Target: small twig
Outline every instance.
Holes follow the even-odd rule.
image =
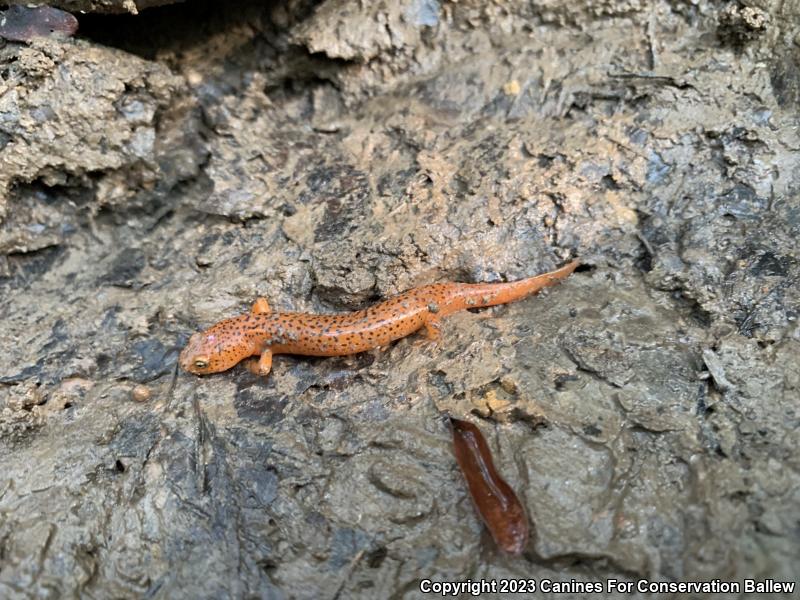
[[[655,258],[656,253],[653,247],[650,242],[642,233],[637,231],[636,235],[639,240],[643,245],[651,257]]]
[[[342,575],[340,583],[336,591],[332,596],[332,600],[336,600],[340,597],[345,586],[355,568],[365,554],[365,549],[362,548],[352,559],[345,573]]]

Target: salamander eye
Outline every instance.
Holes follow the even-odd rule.
[[[198,358],[194,360],[194,367],[201,369],[208,367],[208,360],[204,358]]]

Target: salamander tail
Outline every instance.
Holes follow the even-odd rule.
[[[579,265],[579,260],[574,260],[557,270],[514,282],[486,284],[463,284],[458,293],[459,298],[452,303],[450,312],[467,308],[478,308],[514,302],[525,298],[536,293],[542,289],[556,284],[571,274]]]

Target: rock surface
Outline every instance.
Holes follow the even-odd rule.
[[[8,4],[13,5],[36,6],[50,6],[77,13],[126,13],[136,15],[143,9],[183,2],[185,0],[45,0],[8,0]]]
[[[796,578],[800,549],[800,407],[800,255],[800,140],[798,136],[797,3],[767,3],[724,10],[711,3],[648,3],[614,0],[525,4],[414,0],[381,4],[328,1],[193,3],[144,11],[137,16],[82,19],[77,38],[0,47],[0,426],[0,593],[1,597],[252,598],[419,597],[419,579],[666,580]],[[525,303],[448,317],[439,347],[413,336],[381,350],[343,359],[276,358],[270,378],[260,379],[241,367],[204,379],[176,371],[177,354],[190,334],[266,296],[275,310],[347,311],[425,282],[511,280],[551,269],[575,255],[590,267]],[[453,457],[445,413],[476,422],[494,449],[495,463],[526,505],[534,531],[528,552],[513,560],[494,551],[471,506]]]

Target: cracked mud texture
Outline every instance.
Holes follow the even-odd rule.
[[[77,38],[0,47],[0,462],[0,593],[1,597],[253,598],[418,597],[418,579],[506,578],[691,580],[796,577],[800,557],[799,298],[800,166],[797,2],[736,5],[615,1],[535,4],[410,0],[384,5],[331,1],[272,4],[195,2],[142,11],[137,17],[82,17]],[[177,353],[192,332],[246,309],[261,294],[278,310],[350,311],[418,284],[515,279],[552,269],[570,256],[580,256],[591,268],[523,303],[448,317],[439,347],[415,335],[382,350],[347,358],[276,357],[270,378],[258,378],[241,367],[205,379],[176,372]],[[474,421],[486,435],[499,469],[526,506],[534,530],[527,553],[516,559],[498,554],[474,513],[453,457],[445,413]]]

